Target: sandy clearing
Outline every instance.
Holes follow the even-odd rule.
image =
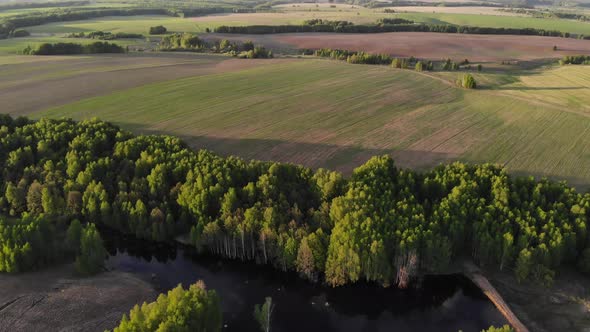
[[[590,54],[590,41],[566,38],[533,36],[453,34],[412,32],[400,32],[396,33],[364,34],[318,33],[305,33],[262,35],[211,34],[208,38],[226,38],[232,40],[251,40],[257,43],[263,43],[267,47],[303,49],[335,48],[388,54],[401,57],[416,57],[437,60],[448,57],[456,59],[462,59],[467,58],[474,61],[529,60],[560,57],[564,55],[583,54]],[[558,46],[558,51],[553,51],[554,45]]]
[[[11,81],[3,80],[0,86],[0,98],[1,112],[17,115],[24,115],[87,98],[106,94],[151,83],[194,76],[214,74],[251,68],[264,64],[290,60],[279,59],[275,60],[250,60],[219,57],[214,57],[203,59],[178,56],[174,56],[160,60],[151,58],[147,60],[142,57],[128,57],[121,59],[116,57],[100,58],[98,63],[91,63],[92,68],[86,68],[84,62],[77,62],[72,65],[61,63],[66,68],[60,68],[58,77],[53,76],[55,69],[59,66],[50,58],[51,64],[38,70],[33,70],[28,74],[17,65],[13,66],[9,65],[0,67],[0,78],[4,71],[12,71],[22,73]],[[64,75],[63,71],[71,70],[71,75]],[[42,74],[48,75],[44,78],[38,79]]]
[[[135,304],[154,300],[157,294],[150,284],[129,274],[121,272],[107,272],[88,278],[79,278],[74,275],[72,265],[67,265],[36,272],[14,275],[0,274],[0,331],[102,331],[113,328],[121,318],[123,314],[128,312]]]

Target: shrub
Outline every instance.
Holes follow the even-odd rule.
[[[168,50],[185,49],[199,49],[205,44],[198,36],[188,33],[177,33],[162,38],[160,45],[160,49]]]
[[[268,50],[261,46],[257,46],[253,49],[248,51],[241,52],[238,56],[241,58],[246,58],[250,59],[259,58],[273,58],[273,56],[272,51]]]
[[[158,26],[150,27],[149,32],[150,35],[157,35],[164,34],[168,31],[167,30],[164,26],[160,25]]]
[[[477,85],[475,80],[473,76],[470,74],[464,74],[463,76],[458,79],[457,84],[462,87],[466,89],[476,89]]]
[[[420,61],[418,61],[415,66],[415,70],[419,72],[423,71],[424,69],[424,64]]]

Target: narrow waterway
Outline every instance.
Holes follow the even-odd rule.
[[[347,332],[382,331],[479,331],[492,325],[503,325],[507,321],[478,288],[468,279],[461,275],[428,276],[408,289],[384,288],[375,285],[361,283],[353,286],[334,288],[309,283],[297,277],[296,273],[280,273],[267,266],[225,260],[206,255],[197,255],[189,249],[181,249],[171,245],[150,243],[104,230],[102,235],[110,255],[107,264],[109,268],[132,273],[153,281],[160,292],[167,291],[180,283],[185,286],[202,279],[210,289],[215,289],[221,297],[225,326],[224,331],[259,331],[253,316],[254,305],[264,302],[265,296],[271,296],[275,305],[272,324],[272,332],[316,332],[343,331]]]

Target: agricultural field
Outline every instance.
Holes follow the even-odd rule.
[[[566,32],[584,34],[590,34],[590,23],[572,20],[558,19],[545,19],[528,17],[506,16],[479,15],[469,14],[453,14],[431,13],[401,13],[395,15],[398,17],[425,23],[438,24],[448,24],[504,28],[532,28],[550,30],[554,30]]]
[[[259,0],[141,0],[78,1],[71,8],[59,0],[51,8],[8,7],[0,0],[0,154],[5,171],[0,175],[0,243],[7,243],[0,254],[0,297],[0,326],[21,330],[84,329],[102,331],[131,324],[123,314],[141,302],[197,277],[220,294],[208,296],[201,281],[186,291],[206,295],[211,311],[190,294],[191,306],[174,308],[174,318],[160,328],[198,330],[181,324],[184,309],[201,323],[212,318],[207,331],[269,331],[274,306],[273,331],[478,330],[509,323],[516,331],[587,331],[590,327],[588,283],[590,251],[586,238],[589,196],[577,195],[562,183],[518,181],[483,163],[503,165],[510,174],[565,181],[579,191],[590,191],[590,45],[590,16],[573,19],[539,18],[500,10],[472,0],[426,1],[425,6],[377,7],[385,3],[288,3]],[[132,310],[129,319],[154,328],[179,300],[182,290],[178,289],[153,304]],[[316,172],[286,165],[235,162],[200,152],[196,158],[191,150],[208,149],[219,155],[293,164],[342,172]],[[249,259],[323,284],[304,284],[245,266]],[[390,155],[398,166],[420,172],[444,164],[429,176],[392,169]],[[431,297],[427,279],[444,273]],[[293,312],[303,313],[310,320],[301,329]],[[332,31],[241,35],[237,31],[256,33],[284,31]],[[172,135],[183,140],[142,137],[131,138],[135,135]],[[573,13],[590,13],[572,3],[562,4]],[[192,246],[213,255],[193,257]],[[84,123],[44,119],[98,120]],[[344,294],[327,288],[347,285]],[[227,259],[242,259],[237,270]],[[1,115],[42,120],[34,123]],[[287,27],[255,27],[251,25],[300,25]],[[458,160],[477,166],[447,165]],[[221,26],[250,26],[244,29],[229,28],[214,30]],[[368,282],[355,293],[353,283]],[[366,308],[358,305],[362,299],[372,304]]]
[[[457,88],[450,77],[377,66],[353,65],[327,60],[287,59],[277,63],[273,60],[261,60],[247,68],[236,65],[230,70],[147,84],[111,93],[99,90],[95,97],[83,98],[75,96],[70,104],[65,99],[45,105],[38,103],[20,111],[12,107],[10,113],[41,117],[85,119],[95,117],[114,122],[137,133],[164,133],[182,136],[193,148],[207,148],[222,154],[269,160],[289,161],[313,167],[329,167],[347,172],[373,155],[391,153],[403,167],[428,168],[442,162],[457,160],[501,163],[517,174],[544,175],[567,180],[584,188],[590,179],[590,147],[580,143],[590,141],[588,115],[581,106],[575,113],[557,105],[553,100],[529,102],[530,98],[544,89],[517,75],[505,80],[497,77],[510,75],[489,73],[489,87],[474,92]],[[19,104],[13,93],[0,95],[2,105]],[[570,82],[570,89],[573,85],[588,86],[589,81],[582,79],[576,83]],[[588,90],[578,89],[584,101],[588,98]],[[558,69],[544,75],[560,75]],[[522,95],[527,88],[534,92],[529,95]],[[71,90],[77,84],[70,83]]]
[[[466,59],[486,62],[493,61],[500,62],[506,60],[531,60],[561,57],[565,55],[570,55],[590,53],[590,41],[567,38],[532,36],[527,37],[504,35],[483,35],[405,32],[394,33],[365,34],[305,33],[258,35],[213,34],[205,35],[206,40],[225,39],[233,41],[242,41],[251,40],[259,44],[275,49],[293,52],[299,49],[318,49],[323,48],[342,49],[392,55],[398,57],[416,57],[424,59],[439,60],[445,58],[460,60]],[[558,46],[557,51],[553,50],[553,46]]]
[[[78,21],[59,22],[25,28],[32,33],[39,35],[51,34],[56,35],[77,32],[84,32],[100,30],[113,32],[146,33],[150,26],[164,25],[172,32],[205,32],[206,28],[213,29],[222,25],[238,26],[249,25],[277,25],[300,24],[307,20],[313,19],[344,20],[359,24],[373,23],[382,18],[390,18],[395,17],[408,19],[416,22],[432,24],[450,24],[502,28],[531,28],[551,30],[583,34],[590,34],[590,23],[572,20],[554,19],[545,19],[515,16],[500,16],[501,12],[483,15],[479,14],[473,14],[418,12],[402,12],[393,14],[385,13],[383,8],[371,9],[357,6],[339,5],[335,8],[324,6],[309,8],[305,4],[277,8],[277,12],[245,13],[215,14],[205,16],[185,18],[162,16],[105,17]],[[492,11],[496,8],[487,8]]]
[[[3,108],[11,113],[24,115],[34,111],[68,103],[76,100],[109,93],[149,83],[223,72],[241,69],[257,65],[257,61],[244,62],[224,56],[195,56],[183,54],[166,54],[165,56],[146,54],[145,56],[137,55],[132,56],[122,55],[48,57],[44,59],[38,57],[12,56],[0,57],[0,98]],[[35,94],[35,98],[29,97]]]
[[[175,17],[156,15],[146,15],[144,16],[125,16],[105,17],[76,21],[51,23],[39,26],[29,27],[26,30],[39,35],[54,34],[58,35],[62,34],[95,31],[109,31],[114,33],[118,32],[137,33],[147,34],[149,27],[159,25],[164,25],[172,32],[205,32],[205,26],[201,27],[190,19],[186,19]]]
[[[526,16],[525,14],[521,14],[505,11],[503,11],[499,8],[479,6],[446,7],[442,6],[401,6],[397,7],[386,7],[382,8],[392,10],[399,13],[432,13],[455,14],[472,14],[481,15],[504,16]]]

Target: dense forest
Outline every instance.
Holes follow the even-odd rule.
[[[12,217],[8,231],[2,231],[3,256],[15,258],[22,271],[28,267],[26,259],[12,253],[35,243],[60,243],[59,233],[30,231],[41,235],[26,236],[28,223],[14,219],[41,218],[30,228],[63,229],[71,227],[71,220],[78,219],[86,224],[97,223],[150,240],[169,241],[181,236],[198,248],[224,257],[274,265],[277,269],[298,271],[304,277],[338,286],[362,280],[404,286],[414,275],[446,271],[452,260],[469,258],[482,267],[514,272],[519,281],[530,280],[549,285],[562,265],[577,267],[583,272],[590,273],[590,253],[588,227],[590,212],[590,194],[581,194],[564,183],[508,175],[505,169],[490,164],[474,165],[455,163],[440,166],[426,173],[397,168],[391,156],[376,156],[356,169],[350,177],[324,169],[315,170],[291,164],[243,160],[235,157],[222,158],[206,150],[193,151],[178,138],[167,136],[135,136],[111,124],[96,120],[82,121],[41,119],[35,122],[22,118],[0,116],[0,213]],[[60,250],[43,250],[38,254],[48,256],[33,262],[37,265],[52,261]]]

